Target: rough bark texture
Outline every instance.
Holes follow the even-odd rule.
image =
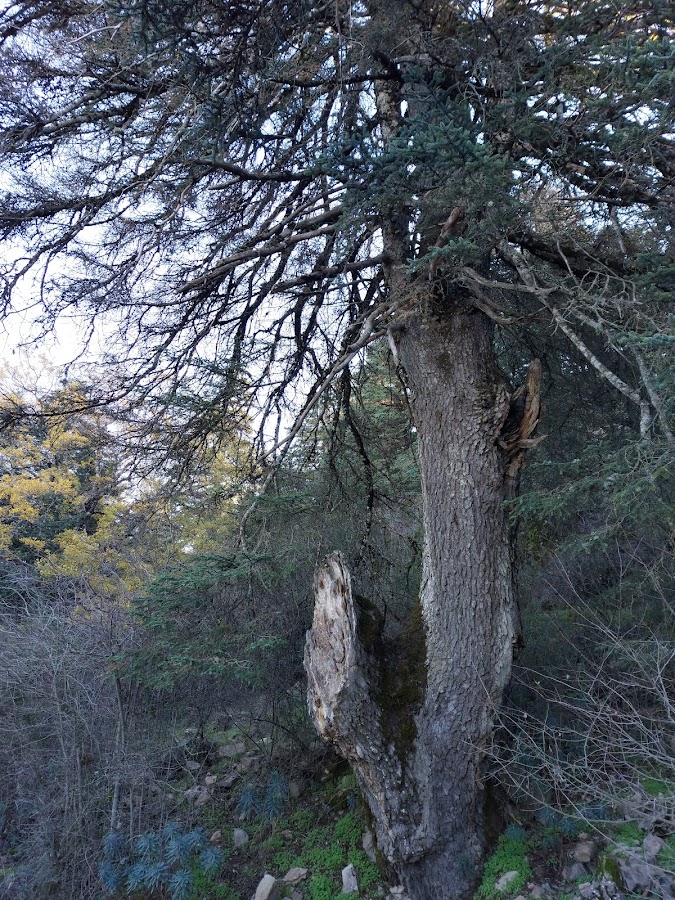
[[[392,667],[403,663],[402,656],[388,658],[359,627],[359,611],[353,601],[348,574],[339,555],[332,555],[317,574],[315,616],[306,647],[310,711],[320,733],[350,760],[373,815],[379,848],[398,874],[412,899],[464,897],[473,889],[483,854],[484,756],[493,729],[494,715],[510,677],[513,649],[518,633],[509,533],[503,508],[509,457],[498,441],[509,410],[509,389],[495,363],[491,322],[460,295],[410,319],[399,339],[400,358],[408,379],[418,433],[424,508],[425,545],[420,599],[425,641],[410,644],[424,659],[418,670],[406,659],[407,672],[419,672],[409,694],[389,687],[396,683]]]

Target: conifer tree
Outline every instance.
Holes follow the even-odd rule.
[[[131,3],[50,0],[7,6],[0,25],[3,77],[0,108],[3,191],[0,230],[9,247],[1,268],[7,305],[27,295],[45,328],[67,314],[102,323],[109,333],[107,361],[118,399],[151,399],[157,408],[189,393],[204,402],[184,405],[178,426],[187,448],[222,428],[233,405],[248,397],[260,432],[269,459],[278,461],[302,427],[320,409],[335,378],[344,378],[372,341],[386,338],[406,381],[419,442],[425,537],[417,658],[409,663],[419,682],[394,715],[378,708],[380,676],[356,639],[359,674],[317,724],[351,761],[373,812],[379,846],[414,898],[465,896],[474,883],[483,852],[484,758],[519,634],[511,541],[503,500],[514,497],[525,452],[537,442],[540,365],[533,359],[527,373],[500,371],[494,331],[514,342],[523,322],[565,335],[571,353],[593,367],[632,405],[636,438],[672,442],[668,365],[674,251],[668,217],[673,198],[672,15],[666,2],[489,2],[257,0],[231,4],[146,0]],[[284,435],[290,410],[296,424]]]

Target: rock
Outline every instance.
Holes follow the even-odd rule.
[[[195,801],[195,806],[202,806],[209,802],[212,798],[211,792],[207,789],[202,789]]]
[[[206,775],[205,780],[206,787],[207,786],[215,786],[219,778],[215,775]]]
[[[209,839],[210,843],[220,843],[222,840],[222,830],[217,830],[212,833]]]
[[[298,799],[302,792],[302,788],[299,782],[295,781],[290,781],[288,785],[288,790],[289,796],[293,799]]]
[[[271,875],[266,873],[258,885],[254,896],[254,900],[277,900],[280,893],[280,886],[276,879]]]
[[[193,772],[199,771],[201,769],[201,765],[198,761],[194,760],[188,760],[184,762],[184,766],[188,771]]]
[[[249,837],[247,833],[244,829],[239,828],[235,828],[233,832],[233,842],[235,849],[245,845],[249,841]]]
[[[616,897],[616,900],[625,900],[624,895],[619,890],[616,884],[611,878],[605,876],[601,878],[599,887],[601,895],[609,900]]]
[[[675,900],[675,879],[668,872],[662,872],[656,877],[663,900]]]
[[[281,831],[281,835],[284,840],[292,840],[293,836],[293,835],[292,831],[288,829],[285,829]]]
[[[530,896],[535,900],[539,900],[544,896],[544,892],[541,886],[537,885],[533,885],[530,890]]]
[[[243,772],[247,771],[257,764],[259,760],[259,756],[256,754],[249,754],[240,760],[237,766],[238,771]]]
[[[184,791],[184,797],[189,800],[194,800],[202,793],[203,789],[200,785],[196,785]]]
[[[625,900],[624,895],[619,892],[615,883],[610,878],[604,877],[599,881],[587,882],[579,885],[577,896],[583,900]]]
[[[239,779],[240,775],[239,771],[235,771],[225,776],[218,781],[218,786],[222,788],[229,788]]]
[[[653,860],[666,844],[659,836],[652,834],[647,834],[643,840],[642,845],[646,860]]]
[[[395,886],[390,888],[390,894],[395,896],[399,896],[403,894],[405,890],[403,886]]]
[[[495,884],[495,889],[500,892],[505,890],[511,883],[513,881],[518,877],[519,873],[517,870],[512,870],[507,872],[498,879]]]
[[[297,891],[292,891],[290,900],[303,900],[303,894]]]
[[[343,893],[351,893],[358,892],[359,888],[357,874],[353,864],[348,864],[342,871],[342,875]]]
[[[246,749],[246,745],[240,741],[236,741],[219,747],[218,752],[218,756],[221,758],[231,758],[243,754]]]
[[[572,860],[564,866],[561,874],[564,881],[568,882],[572,882],[586,877],[588,873],[584,865],[576,860]]]
[[[376,863],[376,854],[374,841],[372,833],[370,830],[366,830],[362,837],[362,847],[367,857],[372,863]]]
[[[594,859],[597,853],[597,847],[595,842],[586,840],[578,843],[573,852],[574,859],[581,863],[589,863]]]
[[[619,866],[621,874],[626,890],[630,893],[649,887],[652,881],[650,867],[643,863],[633,858],[627,860],[619,859]]]
[[[288,885],[295,885],[307,878],[308,872],[307,868],[295,867],[290,868],[282,880]]]

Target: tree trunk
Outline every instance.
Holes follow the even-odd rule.
[[[412,625],[392,647],[382,645],[373,611],[353,603],[348,574],[339,555],[330,556],[315,578],[316,605],[313,626],[308,634],[305,660],[309,678],[309,708],[320,734],[350,761],[373,815],[378,845],[413,899],[466,897],[475,886],[483,854],[484,761],[503,691],[510,678],[513,650],[518,634],[509,530],[502,505],[508,489],[509,454],[497,441],[509,409],[509,389],[495,361],[491,322],[460,295],[410,319],[399,339],[400,359],[407,375],[418,434],[424,510],[425,544],[420,602],[421,626]]]

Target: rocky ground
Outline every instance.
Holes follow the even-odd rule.
[[[313,746],[305,759],[293,758],[293,779],[288,781],[287,806],[277,822],[261,828],[258,820],[241,807],[247,784],[264,778],[263,769],[270,763],[239,738],[218,748],[221,774],[204,771],[184,793],[196,806],[214,810],[225,794],[241,798],[236,806],[229,802],[229,822],[212,833],[211,839],[227,850],[231,884],[243,900],[275,900],[284,896],[297,900],[334,900],[345,893],[366,898],[389,897],[393,900],[406,900],[404,889],[390,882],[379,872],[372,838],[359,807],[355,784],[340,762],[329,757],[321,745]],[[670,825],[659,814],[659,797],[629,809],[643,809],[641,818],[583,823],[559,811],[546,810],[547,816],[533,816],[527,824],[509,827],[489,860],[475,900],[624,900],[631,895],[675,900],[675,842]],[[283,758],[276,763],[284,769]]]

